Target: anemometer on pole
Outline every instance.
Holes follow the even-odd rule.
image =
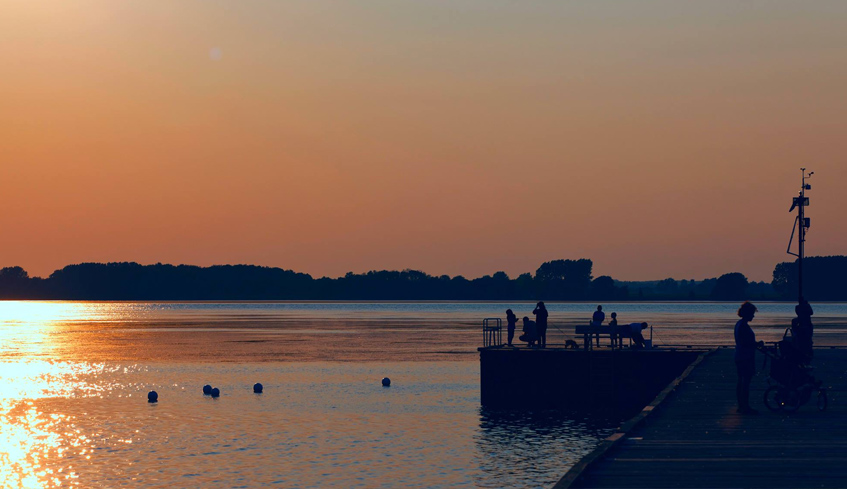
[[[802,183],[798,198],[794,196],[792,205],[789,212],[793,212],[796,207],[798,214],[795,220],[787,250],[788,254],[798,257],[798,285],[799,301],[803,302],[803,264],[805,239],[807,230],[810,226],[810,218],[805,218],[805,207],[809,205],[809,198],[805,196],[805,191],[811,189],[811,185],[805,183],[815,172],[806,173],[806,168],[801,168],[802,176]],[[798,238],[798,253],[791,252],[791,245],[796,231]]]

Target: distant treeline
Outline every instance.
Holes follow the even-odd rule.
[[[565,260],[544,262],[533,274],[525,273],[513,279],[502,271],[470,280],[462,276],[434,276],[415,270],[391,271],[373,271],[362,274],[347,273],[344,277],[315,279],[307,274],[276,268],[247,265],[222,265],[207,267],[184,265],[121,263],[86,263],[67,266],[45,278],[31,277],[21,266],[0,269],[0,299],[129,300],[707,300],[796,299],[797,263],[787,262],[775,266],[773,283],[751,282],[742,274],[735,272],[704,280],[676,280],[670,278],[658,281],[632,282],[617,281],[608,276],[593,277],[591,259]],[[844,278],[847,271],[847,256],[809,257],[803,265],[808,300],[847,300],[847,286]]]

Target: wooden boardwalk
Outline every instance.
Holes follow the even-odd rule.
[[[764,372],[758,372],[751,389],[751,404],[761,412],[757,416],[736,414],[735,397],[736,375],[732,349],[722,349],[709,354],[655,407],[646,411],[641,421],[623,426],[621,431],[603,444],[605,452],[598,452],[566,475],[555,487],[674,487],[817,488],[824,487],[847,488],[847,403],[843,400],[847,391],[847,350],[836,349],[815,350],[815,375],[830,387],[827,412],[817,411],[814,398],[797,412],[789,415],[773,413],[764,408],[762,397],[766,384]],[[761,354],[757,354],[757,368],[761,370]]]

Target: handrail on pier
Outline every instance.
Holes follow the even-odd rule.
[[[498,346],[502,345],[502,337],[501,318],[485,318],[483,321],[483,347]]]

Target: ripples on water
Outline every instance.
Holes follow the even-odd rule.
[[[492,487],[549,485],[608,432],[609,425],[591,425],[552,413],[524,413],[489,411],[479,409],[477,364],[471,362],[399,363],[369,364],[309,363],[233,365],[194,364],[132,365],[32,362],[0,364],[3,400],[0,404],[0,487],[109,487],[127,485],[150,487],[257,487],[276,483],[283,487],[372,487],[411,486]],[[217,400],[202,395],[201,386],[208,382],[223,391]],[[159,393],[160,403],[146,403],[146,392],[153,388]],[[385,374],[392,375],[392,388],[383,388],[378,380]],[[262,381],[266,393],[252,394],[252,383]]]

